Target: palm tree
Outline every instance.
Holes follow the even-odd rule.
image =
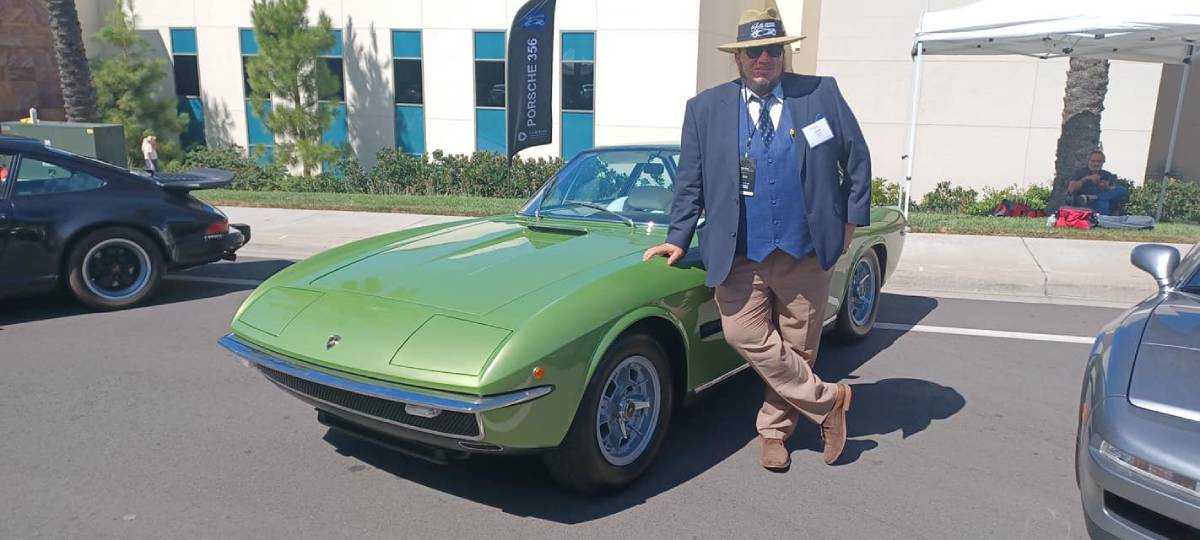
[[[1086,162],[1087,154],[1099,146],[1101,115],[1104,108],[1104,101],[1109,81],[1109,61],[1105,59],[1081,58],[1071,57],[1066,85],[1062,127],[1056,150],[1055,173],[1052,192],[1047,206],[1051,209],[1056,209],[1064,203],[1069,175]]]
[[[98,120],[96,104],[96,96],[87,59],[77,12],[74,0],[46,0],[51,31],[54,39],[56,56],[59,67],[61,85],[67,119],[74,122],[94,122]]]

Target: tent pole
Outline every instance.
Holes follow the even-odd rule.
[[[1166,160],[1161,181],[1155,220],[1160,222],[1164,208],[1168,180],[1173,168],[1173,161],[1180,121],[1191,68],[1191,58],[1194,53],[1194,46],[1189,46],[1189,58],[1185,61],[1176,108],[1173,119]]]
[[[903,192],[902,210],[906,220],[909,212],[915,145],[915,140],[917,132],[917,120],[921,82],[921,71],[923,55],[923,42],[917,41],[915,47],[912,81],[912,95],[910,109],[910,120],[906,154],[902,157],[905,161],[905,180]]]

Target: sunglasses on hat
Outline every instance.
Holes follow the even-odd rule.
[[[783,44],[772,44],[772,45],[748,47],[741,50],[751,59],[758,59],[764,51],[772,58],[779,58],[783,53]]]

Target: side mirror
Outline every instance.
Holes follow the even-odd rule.
[[[1169,284],[1170,277],[1180,262],[1180,252],[1175,248],[1170,246],[1158,244],[1144,244],[1135,247],[1131,253],[1131,263],[1136,267],[1150,274],[1156,281],[1160,290],[1165,289]]]

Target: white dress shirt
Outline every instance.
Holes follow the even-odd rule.
[[[778,129],[782,111],[783,94],[781,84],[776,84],[771,93],[774,97],[770,105],[769,113],[773,126]],[[742,102],[747,104],[750,120],[757,125],[761,109],[761,101],[753,99],[756,95],[747,87],[743,84],[742,89]]]

